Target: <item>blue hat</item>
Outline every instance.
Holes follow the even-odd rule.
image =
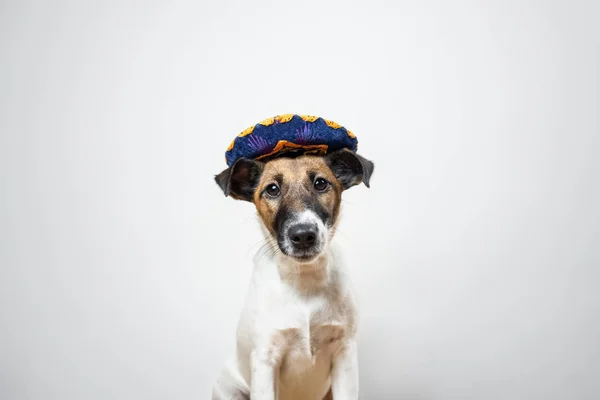
[[[232,166],[239,158],[245,158],[265,161],[274,158],[282,156],[294,156],[302,154],[322,155],[345,148],[356,152],[358,142],[356,136],[351,132],[335,122],[318,117],[305,115],[285,114],[264,120],[240,133],[231,143],[225,154],[227,165]]]

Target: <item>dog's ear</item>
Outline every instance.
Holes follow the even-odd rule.
[[[226,169],[219,174],[215,176],[215,180],[226,196],[230,196],[235,199],[248,201],[252,202],[255,189],[259,181],[264,167],[264,163],[253,160],[242,158],[234,163],[230,168]]]
[[[342,186],[344,190],[363,182],[365,186],[370,187],[370,179],[374,169],[374,163],[355,153],[347,149],[343,149],[330,153],[324,157],[327,164]]]

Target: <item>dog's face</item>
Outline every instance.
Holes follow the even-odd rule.
[[[279,158],[265,163],[241,158],[233,165],[214,178],[227,196],[253,202],[265,227],[283,254],[300,262],[310,262],[320,255],[326,248],[334,233],[339,212],[342,192],[347,189],[362,182],[367,186],[374,167],[373,163],[354,153],[346,150],[340,150],[324,157],[310,156],[302,156],[295,158]]]

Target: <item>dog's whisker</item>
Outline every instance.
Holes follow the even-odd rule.
[[[350,239],[350,237],[344,233],[344,232],[339,229],[340,228],[335,227],[334,229],[334,233],[337,234],[338,234],[338,233],[342,235],[346,238]]]
[[[261,247],[270,239],[266,238],[263,238],[252,245],[250,249],[251,250],[255,249],[256,247],[260,245]]]
[[[260,242],[258,243],[262,243],[259,248],[257,252],[262,255],[268,255],[266,256],[271,257],[273,256],[280,250],[278,245],[276,241],[274,241],[271,237],[267,237]]]
[[[273,242],[271,242],[269,249],[269,256],[271,256],[271,257],[277,254],[278,251],[280,251],[280,249],[277,243]]]

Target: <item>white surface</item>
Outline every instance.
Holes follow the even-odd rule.
[[[162,2],[4,1],[0,6],[0,395],[3,400],[58,399],[204,399],[233,344],[234,330],[259,236],[251,205],[224,198],[211,178],[224,167],[223,152],[235,134],[265,117],[290,112],[319,115],[340,122],[359,135],[361,154],[377,162],[371,190],[359,186],[347,192],[340,242],[345,248],[362,306],[360,349],[362,399],[484,399],[596,399],[600,397],[600,218],[599,107],[600,7],[596,1],[439,2],[290,2],[226,1]]]

